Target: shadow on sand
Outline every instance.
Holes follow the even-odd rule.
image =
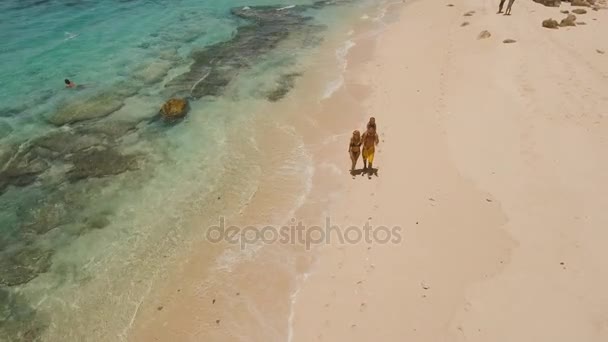
[[[366,169],[359,169],[351,170],[350,173],[354,180],[358,175],[364,176],[368,175],[368,179],[372,179],[372,175],[378,177],[378,169],[376,168],[370,168]]]

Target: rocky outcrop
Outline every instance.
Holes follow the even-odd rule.
[[[559,25],[561,27],[572,26],[576,26],[576,16],[572,14],[569,14],[566,18],[562,19]]]
[[[590,7],[590,3],[588,1],[584,0],[571,0],[571,6],[575,6]]]
[[[551,18],[552,19],[547,19],[542,22],[542,27],[548,28],[551,29],[556,29],[559,27],[559,23],[555,20]]]
[[[161,116],[166,120],[171,121],[177,120],[183,118],[187,113],[189,108],[187,99],[174,98],[169,100],[161,107],[160,112]]]

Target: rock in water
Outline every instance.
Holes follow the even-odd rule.
[[[163,80],[163,79],[171,68],[171,63],[167,61],[155,61],[151,63],[143,66],[138,70],[134,74],[135,79],[139,80],[146,84],[151,84],[159,82]]]
[[[167,101],[161,108],[160,113],[164,119],[172,121],[173,120],[181,119],[187,114],[188,110],[188,103],[186,99],[174,98]]]
[[[570,14],[560,22],[560,26],[562,27],[571,26],[576,26],[576,16],[572,14]]]
[[[503,43],[508,44],[515,43],[516,41],[517,40],[509,39],[505,39],[504,41],[503,39]]]
[[[2,120],[0,120],[0,139],[2,139],[10,135],[13,131],[13,129],[10,124]]]
[[[295,85],[295,79],[302,75],[298,73],[289,73],[291,74],[282,75],[278,81],[277,80],[277,85],[275,89],[271,91],[266,94],[266,98],[271,102],[276,102],[285,97],[288,93]]]
[[[121,97],[111,93],[109,94],[102,94],[89,98],[65,102],[61,104],[56,112],[48,118],[49,122],[57,126],[88,120],[102,118],[120,109],[124,104]]]
[[[580,8],[572,10],[572,13],[578,14],[580,15],[585,14],[588,12],[585,9]]]
[[[485,30],[481,32],[480,33],[477,38],[478,39],[486,39],[490,37],[491,37],[491,33],[489,31]]]
[[[551,18],[549,19],[547,19],[542,22],[542,27],[553,29],[557,29],[559,26],[558,22],[555,20]]]
[[[116,175],[131,170],[137,170],[137,160],[135,155],[123,155],[113,149],[93,149],[77,153],[70,159],[73,165],[72,169],[67,172],[68,179],[73,182],[83,179],[90,178],[100,178],[112,175]]]
[[[38,276],[38,274],[46,272],[51,265],[50,258],[53,252],[33,247],[26,247],[15,252],[4,252],[0,260],[0,285],[9,286],[13,286],[26,283]]]

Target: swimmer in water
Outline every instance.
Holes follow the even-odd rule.
[[[64,80],[65,84],[65,87],[68,88],[76,88],[76,84],[69,80],[70,79],[66,79]]]

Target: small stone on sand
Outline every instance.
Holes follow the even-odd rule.
[[[212,302],[212,304],[215,304],[216,300],[217,299],[213,299]]]
[[[480,32],[477,38],[478,39],[486,39],[491,37],[491,33],[489,31],[485,30],[481,32]]]
[[[503,43],[508,44],[515,43],[516,41],[517,40],[509,39],[505,39],[504,41],[503,39]]]
[[[220,319],[216,320],[216,324],[220,325],[218,324],[220,324],[220,320],[218,320]]]
[[[470,23],[466,21],[464,22],[459,26],[463,27],[468,26]]]
[[[598,49],[596,49],[596,52],[600,54],[604,54],[605,52],[605,51]]]
[[[163,306],[160,306],[156,308],[158,309],[156,310],[161,311],[163,308]]]

